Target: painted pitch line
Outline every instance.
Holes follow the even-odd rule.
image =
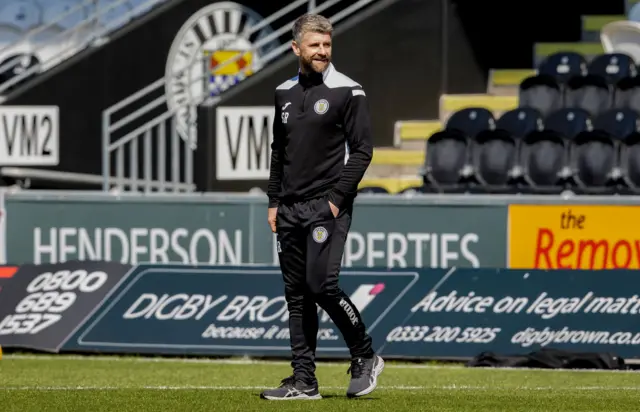
[[[196,358],[146,357],[102,356],[52,355],[5,355],[2,359],[13,360],[78,361],[99,361],[153,363],[179,363],[235,365],[279,365],[290,366],[290,361],[268,360],[240,359],[218,359]],[[395,364],[387,362],[384,369],[440,369],[449,370],[456,369],[475,370],[516,371],[520,372],[527,371],[536,371],[570,373],[639,373],[639,371],[633,370],[600,370],[578,369],[552,369],[530,368],[514,368],[510,367],[498,368],[472,368],[461,365],[404,364]],[[348,366],[348,361],[340,362],[318,360],[317,365],[322,367],[326,366],[331,367],[343,367]]]
[[[228,390],[263,390],[271,387],[268,386],[160,386],[121,387],[113,386],[14,386],[0,387],[0,391],[102,391],[125,390],[146,390],[179,391],[201,390],[205,391]],[[457,385],[401,386],[378,386],[378,390],[422,391],[427,390],[464,391],[576,391],[640,391],[640,387],[585,386],[581,387],[500,387]],[[322,386],[321,389],[326,390],[342,390],[346,388],[342,387],[329,386]]]

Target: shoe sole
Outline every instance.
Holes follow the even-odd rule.
[[[292,397],[277,397],[262,395],[261,396],[262,399],[279,401],[298,400],[318,400],[323,398],[320,394],[310,396],[308,395]]]
[[[382,372],[384,368],[384,361],[381,357],[376,355],[377,359],[377,363],[374,367],[372,371],[373,382],[369,387],[355,394],[347,394],[348,397],[352,398],[364,396],[369,394],[375,390],[377,386],[377,378]]]

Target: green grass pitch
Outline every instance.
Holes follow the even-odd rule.
[[[640,373],[630,372],[511,370],[507,369],[484,369],[389,362],[380,377],[378,389],[366,397],[354,400],[346,398],[345,391],[348,383],[347,362],[319,362],[317,373],[323,399],[315,401],[266,401],[259,398],[260,389],[277,384],[291,372],[287,362],[216,361],[157,358],[41,356],[13,355],[0,360],[0,412],[80,411],[85,412],[120,411],[133,412],[159,411],[184,412],[209,411],[323,411],[443,411],[454,412],[543,411],[610,412],[638,410],[640,398]]]

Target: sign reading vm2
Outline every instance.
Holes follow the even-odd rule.
[[[280,271],[274,268],[236,267],[225,268],[166,266],[139,266],[131,275],[129,281],[115,290],[109,301],[84,327],[74,344],[75,349],[131,351],[150,353],[194,353],[230,354],[239,353],[286,355],[290,354],[287,306]],[[342,286],[350,296],[355,306],[361,311],[370,333],[375,333],[378,328],[385,330],[385,318],[419,279],[419,273],[409,271],[383,272],[369,271],[346,271],[342,278]],[[347,355],[348,351],[338,330],[324,311],[318,309],[320,322],[318,337],[318,355],[327,354]]]

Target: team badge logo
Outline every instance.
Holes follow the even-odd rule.
[[[328,232],[325,228],[320,226],[315,228],[312,233],[313,240],[317,243],[321,243],[325,242],[328,236]]]
[[[326,113],[329,107],[329,104],[327,100],[323,99],[321,99],[316,102],[314,106],[314,111],[318,114],[322,114]]]
[[[264,66],[263,60],[266,55],[281,45],[277,36],[272,36],[273,40],[264,42],[260,48],[254,45],[274,33],[273,29],[268,25],[261,24],[263,18],[253,10],[238,3],[225,1],[211,4],[201,9],[186,21],[178,33],[170,49],[165,70],[165,89],[168,108],[177,112],[175,127],[182,139],[191,143],[191,147],[195,148],[197,136],[196,122],[197,118],[197,105],[209,97],[217,96],[258,71]]]

